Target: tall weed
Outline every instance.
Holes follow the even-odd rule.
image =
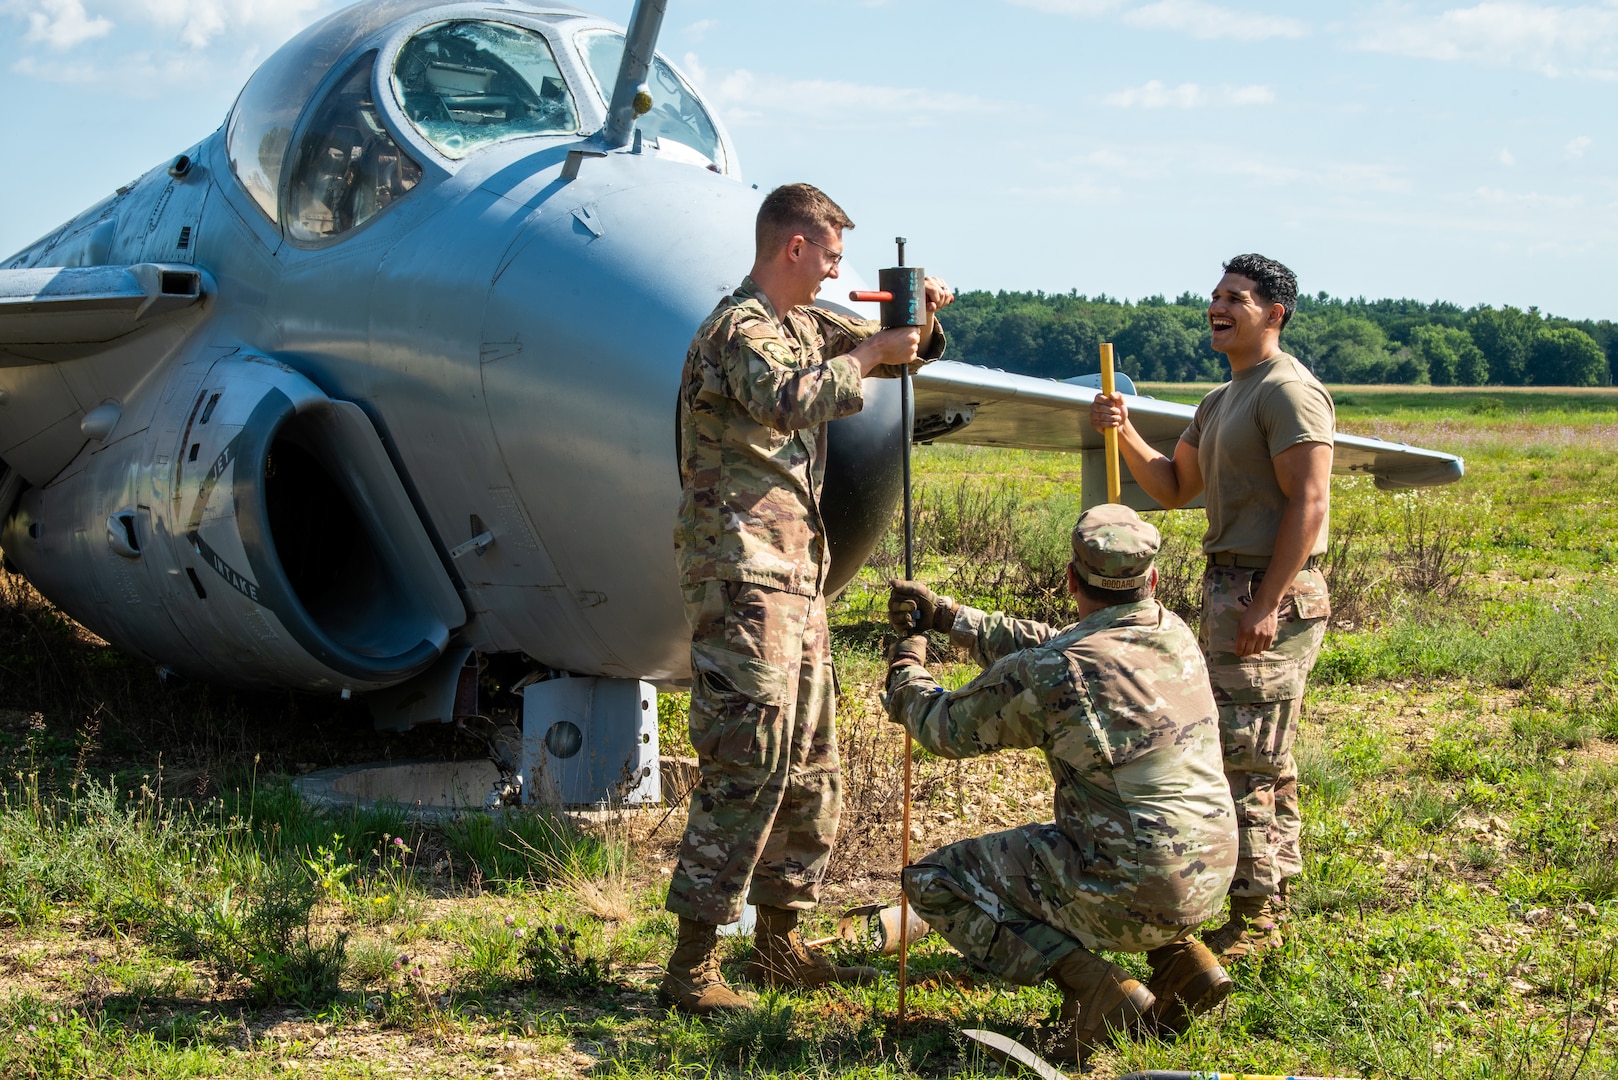
[[[209,962],[223,979],[242,978],[247,984],[250,998],[257,1003],[286,1002],[314,1005],[334,999],[346,960],[348,932],[339,930],[325,936],[315,932],[312,917],[326,890],[305,868],[284,860],[264,864],[262,875],[237,894],[236,883],[228,884],[217,897],[198,898],[154,912],[157,938],[184,956]]]
[[[1430,494],[1411,492],[1397,496],[1400,507],[1400,529],[1391,539],[1390,559],[1396,579],[1405,593],[1429,610],[1435,605],[1448,608],[1465,594],[1475,528],[1454,511],[1453,504],[1438,504]]]
[[[607,866],[610,856],[604,843],[574,826],[564,815],[542,808],[523,808],[498,817],[486,814],[466,814],[444,821],[439,828],[452,851],[473,868],[482,880],[513,888],[548,880],[551,866],[568,866],[585,875],[600,875]]]

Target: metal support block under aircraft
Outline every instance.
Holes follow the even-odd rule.
[[[487,712],[489,688],[530,703],[531,769],[526,793],[565,789],[568,801],[656,797],[656,706],[641,683],[669,688],[688,682],[688,641],[670,540],[678,494],[673,407],[686,346],[695,328],[749,265],[759,192],[741,181],[733,143],[687,79],[653,49],[665,3],[641,0],[627,31],[570,6],[523,0],[366,0],[315,23],[276,52],[249,80],[222,128],[0,264],[0,536],[6,561],[69,615],[121,649],[182,677],[239,685],[366,695],[380,725],[449,722]],[[941,361],[917,375],[915,438],[1079,451],[1099,460],[1100,440],[1083,420],[1093,389]],[[874,380],[862,414],[833,423],[823,511],[834,557],[833,590],[847,584],[888,527],[900,492],[898,386]],[[1462,473],[1457,457],[1343,436],[1336,468],[1369,472],[1383,488],[1447,483]],[[1148,438],[1173,444],[1190,410],[1137,397],[1130,411]],[[589,750],[568,773],[558,749]],[[567,675],[576,684],[532,692]]]

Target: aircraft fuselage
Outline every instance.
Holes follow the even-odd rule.
[[[29,486],[14,500],[1,539],[8,559],[64,610],[121,648],[192,677],[248,685],[372,691],[419,676],[448,650],[522,654],[554,670],[678,683],[689,675],[671,537],[679,486],[674,451],[675,393],[690,334],[746,269],[759,193],[726,173],[735,155],[719,129],[706,157],[667,137],[608,151],[585,134],[599,128],[606,100],[587,76],[588,34],[611,27],[585,15],[506,4],[473,16],[405,2],[392,22],[331,30],[344,11],[295,39],[248,83],[244,104],[274,65],[335,38],[344,41],[285,125],[284,176],[253,193],[242,148],[227,127],[8,261],[8,268],[61,267],[59,286],[110,312],[119,287],[95,293],[84,268],[156,266],[181,285],[192,267],[199,299],[157,318],[149,305],[129,332],[101,342],[0,342],[0,458]],[[402,80],[408,44],[450,18],[476,18],[546,38],[578,118],[573,130],[500,140],[458,158],[439,151]],[[870,552],[895,503],[899,430],[895,391],[873,381],[865,414],[836,424],[827,509],[840,584]],[[358,210],[352,189],[311,209],[306,163],[323,104],[343,92],[374,111],[386,134],[352,135],[321,182],[344,183],[388,137],[420,167],[419,179]],[[432,68],[433,90],[461,118],[490,101],[488,68],[445,60]]]

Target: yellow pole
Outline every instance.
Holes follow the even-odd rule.
[[[1121,503],[1121,480],[1118,443],[1118,429],[1108,427],[1103,433],[1106,459],[1107,501],[1111,503]],[[1100,347],[1102,393],[1110,397],[1115,391],[1113,344],[1105,341]]]

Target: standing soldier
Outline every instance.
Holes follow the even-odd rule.
[[[1292,753],[1306,680],[1320,649],[1330,608],[1324,576],[1317,566],[1326,550],[1335,418],[1331,396],[1309,370],[1279,347],[1279,335],[1296,307],[1296,277],[1286,266],[1249,253],[1229,261],[1207,309],[1213,348],[1229,357],[1233,378],[1205,396],[1170,459],[1149,446],[1131,424],[1122,394],[1095,397],[1090,418],[1096,429],[1119,428],[1121,453],[1137,483],[1165,508],[1179,508],[1205,490],[1207,520],[1200,637],[1219,710],[1225,769],[1237,810],[1240,847],[1228,922],[1204,936],[1210,947],[1226,962],[1281,943],[1277,921],[1284,908],[1286,880],[1301,871],[1297,772]]]
[[[769,193],[757,213],[755,261],[750,274],[698,329],[688,353],[679,398],[682,494],[675,539],[687,618],[692,628],[690,734],[701,769],[666,904],[679,918],[678,939],[659,992],[664,1002],[696,1015],[751,1006],[722,982],[717,959],[716,928],[739,918],[746,898],[758,907],[756,954],[748,979],[773,986],[810,986],[875,978],[871,968],[838,967],[803,944],[796,927],[800,913],[813,907],[832,847],[841,806],[841,781],[834,723],[834,684],[822,590],[831,562],[818,505],[826,461],[826,422],[861,410],[864,376],[897,374],[906,365],[940,356],[945,340],[930,315],[953,298],[941,281],[926,280],[928,326],[888,330],[811,306],[824,279],[837,277],[845,230],[854,225],[838,205],[809,184],[788,184]]]
[[[946,758],[970,757],[1008,747],[1043,749],[1055,784],[1055,820],[965,840],[935,851],[903,871],[902,886],[916,913],[978,967],[1013,982],[1032,985],[1050,977],[1062,989],[1061,1026],[1048,1052],[1066,1061],[1081,1061],[1108,1032],[1144,1025],[1175,1032],[1230,993],[1232,980],[1191,932],[1220,909],[1236,858],[1234,811],[1221,767],[1216,709],[1200,654],[1188,626],[1154,599],[1159,533],[1127,507],[1108,504],[1085,511],[1073,529],[1067,588],[1077,601],[1080,622],[1061,630],[959,605],[913,582],[893,582],[889,620],[902,635],[921,629],[945,630],[987,670],[962,690],[944,691],[925,669],[926,636],[908,636],[893,649],[888,680],[888,712],[927,749]],[[1155,972],[1145,988],[1095,951],[1145,952]]]

